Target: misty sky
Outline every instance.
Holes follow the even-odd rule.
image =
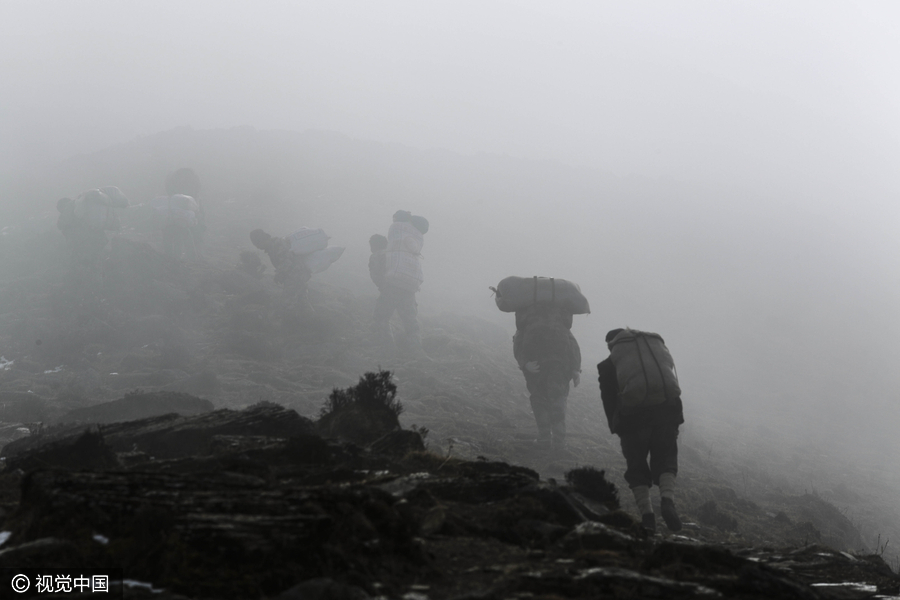
[[[815,205],[825,191],[864,195],[882,209],[897,186],[900,151],[900,5],[890,2],[243,2],[44,2],[5,0],[0,6],[0,83],[0,158],[7,169],[42,160],[56,160],[181,125],[202,129],[248,125],[264,129],[328,129],[357,137],[467,153],[488,152],[582,164],[611,172],[768,187]]]

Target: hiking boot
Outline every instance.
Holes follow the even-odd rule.
[[[655,515],[651,512],[652,513],[644,513],[642,516],[642,527],[647,531],[651,533],[655,533],[656,531]]]
[[[676,532],[682,529],[682,523],[677,513],[674,501],[670,498],[661,498],[661,514],[669,530]]]

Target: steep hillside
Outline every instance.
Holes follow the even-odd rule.
[[[543,477],[559,478],[571,467],[590,465],[606,470],[615,484],[625,491],[618,441],[606,429],[592,367],[601,357],[596,316],[576,318],[576,331],[585,349],[584,378],[569,400],[570,447],[552,455],[533,443],[535,432],[523,379],[511,357],[512,316],[496,314],[486,288],[479,294],[483,308],[473,309],[468,291],[459,295],[451,283],[462,277],[448,247],[447,230],[466,231],[462,213],[483,214],[475,196],[442,211],[447,223],[428,234],[425,263],[431,287],[419,295],[426,360],[407,361],[377,352],[367,334],[376,291],[366,277],[364,241],[402,203],[436,208],[440,202],[419,178],[401,179],[418,164],[433,174],[444,163],[448,187],[460,169],[461,158],[392,148],[388,158],[404,157],[407,172],[378,160],[380,147],[326,136],[238,132],[170,132],[95,156],[75,158],[29,192],[31,199],[52,208],[52,199],[94,185],[117,183],[136,201],[155,195],[167,170],[189,162],[204,174],[209,224],[201,262],[169,260],[153,249],[158,240],[139,207],[123,211],[124,231],[113,236],[100,287],[81,281],[69,270],[63,239],[55,230],[53,210],[16,223],[0,239],[0,381],[2,434],[8,441],[28,432],[23,423],[55,423],[74,411],[122,398],[131,390],[182,392],[205,398],[218,408],[241,408],[268,400],[314,418],[332,389],[353,384],[362,373],[382,367],[393,371],[404,408],[402,423],[427,428],[429,449],[446,458],[502,460],[532,468]],[[879,551],[898,568],[890,539],[900,539],[900,516],[893,501],[896,482],[844,456],[841,444],[826,445],[795,412],[786,411],[781,429],[750,419],[750,407],[710,409],[709,403],[720,391],[691,363],[679,371],[700,398],[686,397],[687,420],[682,436],[679,503],[691,525],[686,533],[693,538],[736,544],[779,546],[819,542],[839,549]],[[310,293],[316,316],[304,321],[285,309],[269,268],[260,279],[240,268],[240,252],[250,248],[247,233],[255,226],[277,227],[289,222],[323,225],[348,252],[327,272],[314,278]],[[492,169],[527,178],[524,166],[494,158]],[[484,219],[502,220],[512,201],[484,207]],[[254,161],[246,159],[258,145],[267,150]],[[673,327],[673,339],[689,339],[687,331]],[[356,177],[347,177],[347,167],[358,162]],[[469,257],[473,251],[467,247],[456,256]]]

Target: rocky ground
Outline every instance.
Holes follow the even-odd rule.
[[[154,587],[126,586],[128,597],[247,598],[394,598],[625,597],[858,598],[900,594],[896,575],[831,495],[784,486],[775,474],[743,469],[739,477],[718,446],[694,435],[682,438],[679,501],[686,529],[649,536],[634,525],[616,439],[608,434],[588,360],[582,384],[569,398],[569,449],[556,453],[537,445],[524,384],[511,356],[510,333],[488,322],[458,314],[422,311],[424,358],[408,359],[379,351],[367,339],[374,294],[314,282],[310,293],[316,316],[303,321],[285,307],[269,273],[244,268],[229,220],[209,230],[202,261],[186,262],[161,256],[136,215],[114,239],[100,278],[93,280],[69,269],[61,237],[54,230],[13,232],[0,238],[0,430],[5,469],[0,476],[1,527],[11,535],[0,547],[0,566],[122,566],[128,578]],[[324,418],[333,389],[352,389],[364,373],[376,373],[388,369],[402,413]],[[625,490],[621,508],[600,480]],[[587,484],[571,474],[588,472]]]

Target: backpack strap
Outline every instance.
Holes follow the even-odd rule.
[[[637,355],[641,365],[642,373],[644,374],[645,382],[645,394],[644,401],[646,401],[649,394],[650,385],[646,367],[644,363],[639,342],[641,338],[640,332],[634,332],[634,337],[633,337],[636,348]],[[652,356],[652,349],[651,351],[650,350]],[[649,350],[649,343],[648,348]]]
[[[645,343],[647,344],[648,350],[655,363],[660,376],[660,380],[663,386],[664,395],[667,402],[669,401],[668,386],[667,388],[665,377],[658,359],[652,349],[648,341],[645,338]]]
[[[652,357],[660,376],[660,380],[663,386],[664,396],[667,402],[669,401],[668,388],[660,363],[646,337],[648,337],[642,332],[637,332],[635,336],[635,341],[638,346],[638,354],[645,377],[645,401],[649,393],[649,380],[640,350],[639,339],[643,339],[650,355]],[[676,374],[676,381],[677,379],[677,372]]]

